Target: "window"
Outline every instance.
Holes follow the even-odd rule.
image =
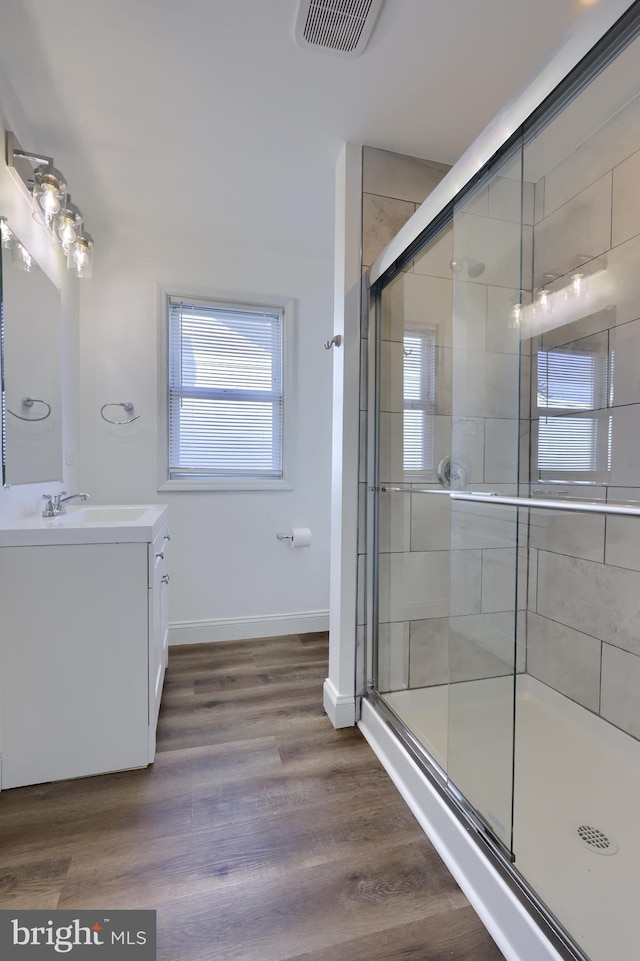
[[[169,320],[168,447],[169,463],[167,488],[256,488],[284,486],[284,369],[285,312],[283,307],[226,303],[170,296],[168,304]]]
[[[591,414],[606,407],[607,361],[606,349],[596,349],[592,346],[582,346],[577,342],[563,348],[537,352],[537,404],[539,417],[538,436],[538,475],[541,480],[578,480],[595,481],[610,468],[611,452],[611,417],[604,412]]]
[[[434,470],[434,458],[435,372],[435,331],[406,331],[403,342],[403,469],[405,473],[416,474]]]

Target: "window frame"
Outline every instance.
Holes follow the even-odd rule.
[[[437,327],[430,325],[410,325],[404,328],[402,345],[403,353],[403,388],[402,405],[403,427],[403,452],[402,475],[406,483],[430,482],[436,478],[436,468],[437,462],[436,445],[437,386],[439,369],[438,360]],[[427,420],[431,417],[431,465],[418,468],[405,468],[405,414],[409,411],[417,411],[422,413],[424,433],[428,433],[426,426]],[[422,343],[421,370],[427,386],[427,396],[418,400],[406,399],[404,392],[404,361],[407,337],[419,339]]]
[[[610,469],[612,428],[612,411],[607,405],[610,355],[608,351],[605,361],[595,352],[587,350],[577,352],[570,350],[576,343],[580,343],[580,339],[565,345],[546,349],[541,346],[536,350],[532,388],[535,400],[534,404],[536,429],[535,442],[535,459],[536,483],[545,484],[559,484],[576,483],[599,486],[606,483]],[[586,356],[591,356],[596,363],[594,386],[598,396],[603,397],[603,406],[579,408],[568,406],[540,406],[538,392],[540,354],[562,353],[563,349],[568,354],[582,353]],[[572,418],[592,422],[595,433],[592,455],[596,464],[590,468],[580,469],[540,467],[541,448],[540,438],[543,419],[563,421]]]
[[[245,294],[223,293],[198,288],[173,286],[159,288],[158,389],[158,479],[157,488],[158,492],[237,491],[272,491],[293,489],[293,476],[291,450],[295,427],[295,387],[293,368],[295,302],[291,299],[267,297],[256,298]],[[169,379],[170,362],[169,329],[170,304],[172,297],[224,307],[263,310],[275,309],[282,312],[283,343],[282,348],[282,478],[255,477],[247,478],[229,476],[219,477],[201,475],[190,478],[171,478],[169,474],[169,428],[170,424]]]

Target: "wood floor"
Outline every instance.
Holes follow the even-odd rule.
[[[160,720],[157,762],[148,769],[10,790],[0,794],[0,908],[149,908],[157,910],[158,961],[500,961],[501,955],[357,729],[334,730],[322,709],[322,682],[327,673],[327,634],[316,634],[171,649]]]

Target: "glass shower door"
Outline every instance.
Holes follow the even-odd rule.
[[[442,770],[446,770],[448,673],[449,562],[450,536],[449,501],[437,478],[438,464],[450,454],[452,445],[451,389],[452,276],[452,237],[450,227],[444,229],[420,256],[385,286],[380,295],[376,345],[377,477],[372,481],[377,490],[377,636],[375,688]]]
[[[515,508],[490,505],[491,493],[517,495],[520,427],[520,334],[517,323],[527,281],[522,274],[523,250],[529,251],[534,194],[522,183],[520,146],[472,194],[455,205],[453,223],[453,299],[452,414],[454,425],[452,460],[466,479],[465,488],[451,494],[449,657],[448,778],[507,850],[512,848],[512,820],[516,645],[519,607],[524,607],[524,598],[518,588],[518,570],[526,571],[526,556],[522,552],[522,533]],[[458,436],[475,436],[474,462],[457,441]]]

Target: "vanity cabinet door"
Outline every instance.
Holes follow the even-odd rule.
[[[2,742],[2,788],[144,766],[149,762],[148,651],[148,543],[130,543],[0,548],[0,703]]]

